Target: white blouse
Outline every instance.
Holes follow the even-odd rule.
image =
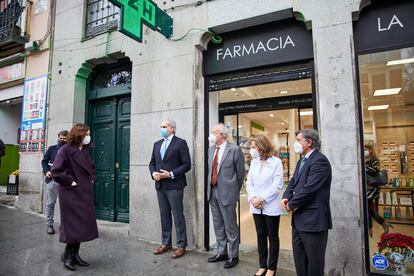
[[[283,185],[283,166],[281,160],[276,157],[271,157],[264,161],[261,161],[259,157],[252,160],[247,178],[246,187],[248,195],[248,201],[250,205],[250,211],[254,214],[262,214],[270,216],[277,216],[282,214],[282,210],[280,208],[281,192]],[[264,205],[263,209],[254,208],[250,201],[254,197],[261,197],[264,201]]]

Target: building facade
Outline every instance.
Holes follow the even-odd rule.
[[[0,137],[7,145],[6,152],[7,162],[4,162],[1,171],[1,185],[6,185],[8,174],[15,170],[20,169],[20,204],[22,208],[38,211],[42,210],[43,193],[42,176],[38,166],[45,146],[45,130],[46,104],[48,92],[49,74],[51,55],[51,44],[53,32],[52,28],[54,17],[53,1],[41,0],[32,1],[16,0],[1,0],[0,6]]]
[[[390,180],[399,184],[382,188],[383,202],[378,204],[380,213],[394,224],[394,232],[411,233],[412,203],[401,207],[388,203],[387,198],[401,197],[410,198],[414,176],[413,94],[414,21],[409,15],[413,8],[411,1],[362,1],[358,0],[336,1],[225,0],[205,1],[154,1],[173,18],[173,37],[168,39],[144,26],[142,44],[117,31],[121,10],[107,1],[57,0],[47,127],[47,142],[51,145],[59,130],[70,128],[74,122],[86,122],[90,127],[95,147],[93,154],[97,169],[97,180],[95,186],[95,205],[98,219],[129,223],[130,234],[157,242],[160,237],[159,213],[154,185],[148,170],[153,143],[159,139],[159,123],[166,118],[177,120],[177,135],[187,140],[192,158],[192,169],[187,175],[189,185],[185,191],[184,203],[190,247],[209,250],[215,242],[206,194],[206,153],[209,128],[221,121],[230,128],[229,140],[239,144],[246,156],[246,170],[249,164],[247,137],[264,132],[270,136],[284,165],[286,183],[292,174],[298,158],[292,150],[295,129],[314,127],[318,129],[322,142],[322,151],[331,161],[333,172],[331,203],[334,228],[329,233],[325,272],[330,275],[361,275],[379,271],[371,263],[382,228],[376,224],[373,228],[373,237],[369,236],[364,160],[364,143],[371,144],[375,149]],[[242,249],[249,250],[255,247],[255,233],[242,187],[239,214]],[[290,217],[282,217],[280,230],[282,254],[291,255]],[[36,169],[40,161],[28,158],[24,166]],[[21,199],[30,202],[37,200],[33,194],[31,199]]]

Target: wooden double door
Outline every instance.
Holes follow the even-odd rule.
[[[129,180],[130,172],[129,168],[130,160],[130,129],[131,99],[130,94],[127,95],[117,96],[91,101],[89,105],[89,123],[91,130],[92,141],[96,144],[91,151],[95,163],[97,178],[94,187],[94,194],[96,213],[97,219],[112,221],[129,222]]]

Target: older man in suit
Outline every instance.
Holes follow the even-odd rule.
[[[217,240],[217,254],[207,260],[210,262],[226,261],[223,267],[227,269],[234,267],[239,261],[238,255],[239,251],[239,229],[237,224],[236,205],[239,199],[240,189],[242,186],[245,174],[244,161],[244,157],[241,150],[238,146],[227,141],[228,129],[224,124],[214,126],[209,137],[209,142],[215,144],[208,149],[208,190],[207,194],[211,209],[215,233]],[[229,250],[227,250],[227,244],[229,244]]]
[[[160,134],[162,138],[154,144],[151,160],[149,166],[151,176],[155,181],[155,186],[160,210],[162,233],[162,245],[153,252],[155,254],[162,254],[168,251],[172,248],[172,216],[173,214],[176,233],[177,250],[170,257],[175,258],[181,257],[186,253],[187,239],[185,218],[183,212],[183,197],[184,189],[187,184],[185,175],[191,168],[191,161],[188,147],[186,141],[176,136],[176,122],[173,120],[166,120],[161,123]]]
[[[319,136],[317,131],[313,129],[305,129],[297,132],[296,141],[294,145],[295,152],[303,156],[298,162],[293,176],[290,181],[281,201],[281,207],[288,211],[293,211],[292,216],[292,238],[293,252],[297,276],[324,276],[325,254],[329,229],[332,229],[332,222],[330,208],[330,193],[332,174],[331,166],[328,160],[323,154],[319,152],[320,146]]]

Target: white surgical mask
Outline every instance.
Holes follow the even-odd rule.
[[[208,139],[211,144],[215,144],[217,140],[216,134],[215,136],[213,133],[210,133],[209,137],[208,138]]]
[[[85,136],[82,142],[83,145],[88,145],[90,143],[91,139],[90,135],[86,135],[88,136]]]
[[[369,151],[365,150],[364,153],[366,158],[369,157]]]
[[[295,141],[294,145],[294,149],[297,154],[302,154],[303,152],[303,148],[301,144],[299,142]]]
[[[260,157],[260,155],[258,151],[256,150],[258,149],[252,148],[251,148],[249,152],[252,158],[254,159]]]

